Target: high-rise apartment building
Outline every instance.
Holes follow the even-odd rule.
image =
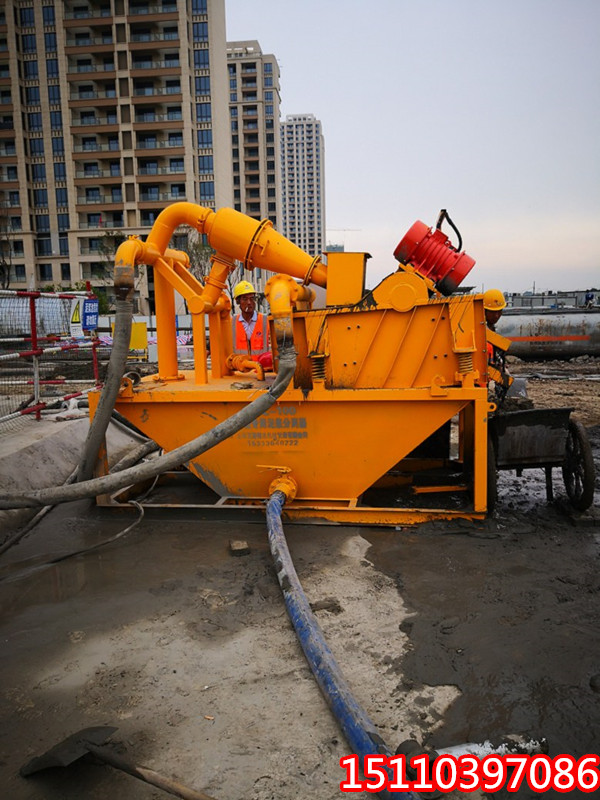
[[[293,242],[311,255],[318,255],[323,251],[325,242],[325,185],[324,162],[324,140],[321,123],[313,114],[297,114],[286,116],[280,127],[282,175],[282,233]]]
[[[234,208],[257,220],[269,219],[276,229],[280,229],[281,183],[281,166],[279,154],[279,118],[280,96],[279,69],[275,56],[262,53],[259,43],[255,40],[228,42],[227,48],[233,179]],[[242,276],[253,281],[256,289],[261,292],[264,287],[264,276],[258,271]]]
[[[110,245],[117,235],[145,235],[162,209],[177,199],[212,207],[232,204],[232,181],[224,0],[24,0],[0,0],[0,247],[11,274],[11,288],[52,285],[68,286],[87,279],[101,291],[110,284]],[[140,311],[148,311],[144,301],[149,291],[140,285]],[[181,235],[175,245],[184,246]]]

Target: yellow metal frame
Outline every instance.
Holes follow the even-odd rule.
[[[276,232],[267,220],[260,223],[228,208],[217,212],[187,203],[178,203],[162,211],[145,243],[131,238],[118,249],[115,262],[116,275],[142,262],[154,265],[158,348],[158,373],[135,386],[125,380],[116,408],[166,450],[172,450],[204,433],[267,390],[271,377],[232,356],[231,304],[226,292],[227,277],[238,260],[248,269],[263,268],[275,272],[266,285],[275,363],[278,343],[293,338],[298,359],[294,383],[263,417],[186,465],[222,498],[220,505],[247,505],[270,494],[275,473],[280,472],[290,493],[285,513],[291,518],[374,524],[405,524],[435,518],[479,518],[486,513],[488,422],[486,328],[481,294],[444,298],[409,265],[388,276],[373,290],[364,292],[365,253],[330,253],[328,265],[308,255]],[[420,489],[421,493],[471,490],[473,504],[465,510],[413,508],[369,508],[362,503],[363,494],[458,414],[459,420],[459,459],[466,479],[456,486],[442,480]],[[207,237],[215,252],[210,273],[203,284],[190,275],[187,254],[167,248],[178,224],[191,225]],[[194,370],[180,371],[176,356],[175,291],[185,298],[193,318]],[[327,288],[327,308],[312,309],[315,294],[308,282]],[[205,343],[205,314],[209,321],[211,362],[209,369]],[[241,390],[234,377],[241,370],[246,380]],[[90,393],[90,410],[93,415],[99,396]],[[440,456],[434,455],[428,463],[437,465]]]

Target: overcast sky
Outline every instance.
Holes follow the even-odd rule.
[[[417,218],[434,227],[440,208],[446,208],[462,234],[464,249],[478,262],[464,283],[512,291],[585,288],[594,285],[600,289],[600,0],[301,0],[226,0],[227,40],[258,39],[263,52],[276,55],[281,69],[281,114],[314,113],[322,122],[325,139],[327,242],[342,242],[347,250],[370,251],[369,285],[395,269],[392,250]]]

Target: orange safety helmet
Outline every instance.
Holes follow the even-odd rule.
[[[490,311],[500,311],[506,307],[506,300],[502,292],[498,289],[489,289],[483,294],[484,309]]]

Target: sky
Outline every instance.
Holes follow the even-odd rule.
[[[416,219],[435,227],[440,209],[445,208],[461,233],[464,250],[478,262],[464,282],[481,290],[494,286],[510,292],[600,288],[600,0],[301,0],[225,0],[228,41],[257,39],[263,52],[276,55],[281,71],[281,115],[312,112],[322,123],[325,145],[327,243],[342,243],[346,250],[370,252],[367,285],[372,286],[397,267],[392,251]],[[455,247],[458,239],[446,224],[443,229]]]

